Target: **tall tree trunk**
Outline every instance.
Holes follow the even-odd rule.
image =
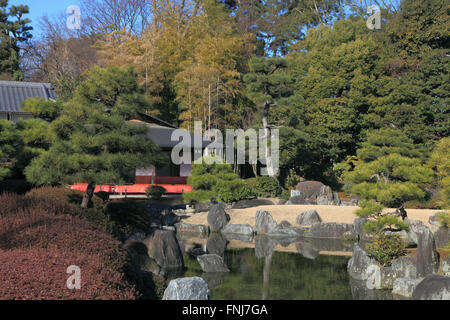
[[[267,101],[264,106],[263,115],[262,119],[265,136],[266,140],[262,140],[267,143],[266,144],[265,152],[266,164],[267,172],[270,177],[274,177],[275,178],[279,175],[279,171],[274,168],[274,165],[272,156],[271,147],[269,147],[267,142],[271,139],[272,139],[272,131],[269,126],[268,121],[269,112],[272,102],[268,101]]]
[[[83,208],[87,208],[94,194],[94,192],[96,185],[93,183],[89,183],[85,192],[83,196],[83,200],[81,206]]]

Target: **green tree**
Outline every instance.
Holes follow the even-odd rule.
[[[22,104],[22,109],[31,113],[36,117],[46,121],[50,122],[54,120],[60,116],[62,111],[63,105],[61,101],[56,101],[46,100],[40,97],[33,97],[25,100]]]
[[[450,209],[450,138],[448,137],[440,140],[431,155],[428,161],[428,165],[435,171],[438,184],[442,187],[440,192],[442,197],[441,204],[442,208]]]
[[[249,61],[250,72],[243,77],[246,84],[247,97],[257,106],[258,114],[258,119],[261,119],[265,137],[269,139],[273,138],[273,128],[278,126],[296,126],[298,117],[295,113],[299,110],[295,107],[299,98],[295,96],[293,87],[294,81],[291,75],[287,72],[288,68],[288,62],[285,58],[254,58]],[[270,153],[270,148],[267,148],[266,157],[266,161],[270,176],[275,177],[279,175],[279,171],[272,167],[272,156]]]
[[[433,171],[422,164],[421,160],[412,156],[415,154],[412,141],[407,142],[407,137],[400,132],[396,132],[392,129],[380,129],[369,133],[366,141],[357,153],[357,160],[353,163],[354,169],[344,174],[344,179],[350,186],[351,192],[366,200],[376,200],[384,206],[390,206],[401,207],[407,200],[422,199],[427,195],[424,190],[424,186],[432,181],[433,177]],[[408,151],[408,144],[411,149]]]
[[[0,39],[0,77],[4,80],[23,81],[23,74],[20,68],[19,58],[20,56],[20,44],[28,41],[32,36],[30,31],[34,29],[30,26],[31,20],[22,16],[29,13],[29,7],[25,5],[12,6],[8,9],[8,0],[0,0],[0,28],[1,32]]]
[[[49,125],[47,122],[41,119],[29,119],[27,120],[19,120],[16,124],[16,129],[23,143],[23,147],[17,157],[17,160],[14,165],[13,169],[15,177],[24,177],[24,169],[30,164],[33,159],[37,157],[50,148],[52,141],[52,136]]]
[[[150,140],[145,137],[148,127],[128,122],[141,110],[147,108],[149,103],[141,94],[136,75],[132,69],[111,68],[105,69],[95,67],[89,73],[86,80],[77,87],[74,98],[66,103],[60,116],[50,124],[50,130],[54,137],[50,148],[32,161],[25,171],[28,180],[39,185],[84,182],[88,184],[81,207],[87,207],[92,197],[96,184],[103,184],[122,183],[133,175],[135,168],[161,164],[162,159],[157,146]]]
[[[14,162],[17,161],[18,155],[22,148],[22,142],[21,137],[17,131],[15,127],[14,123],[4,120],[0,120],[0,181],[9,175],[13,166]]]
[[[244,180],[240,179],[238,175],[234,173],[231,165],[223,163],[216,163],[214,158],[209,157],[207,158],[202,158],[202,164],[193,164],[193,168],[187,182],[194,188],[194,190],[183,194],[183,197],[186,202],[199,201],[208,201],[212,199],[220,200],[228,203],[245,199],[251,198],[251,191],[249,186]]]

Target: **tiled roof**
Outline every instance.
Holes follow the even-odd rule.
[[[0,81],[0,112],[26,112],[21,109],[21,105],[27,98],[36,97],[41,97],[47,100],[56,100],[56,94],[50,83],[17,82],[13,81]]]

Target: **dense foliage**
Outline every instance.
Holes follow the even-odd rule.
[[[50,130],[54,136],[51,147],[35,158],[25,170],[26,178],[38,185],[84,182],[89,183],[81,206],[86,207],[97,184],[122,183],[128,178],[132,177],[136,168],[160,163],[162,157],[157,152],[158,148],[151,140],[145,138],[148,127],[127,122],[139,112],[144,109],[150,103],[140,94],[135,73],[130,69],[111,68],[107,69],[95,68],[89,72],[86,80],[78,86],[73,99],[66,103],[60,116],[50,124]]]
[[[277,179],[267,176],[261,176],[256,178],[247,180],[252,189],[253,194],[259,197],[276,197],[280,195],[282,190],[279,182]]]
[[[198,202],[214,199],[223,201],[227,203],[251,198],[252,194],[249,185],[237,175],[229,164],[222,164],[216,163],[214,158],[202,159],[202,164],[194,164],[191,172],[191,176],[188,179],[188,184],[193,186],[194,190],[183,194],[183,198],[187,202],[197,201]]]
[[[146,191],[147,198],[148,197],[150,197],[155,200],[160,200],[165,193],[166,193],[166,189],[160,186],[149,186]]]
[[[1,299],[114,299],[135,299],[137,294],[134,288],[125,280],[124,269],[126,265],[126,255],[119,242],[85,219],[68,215],[73,210],[80,210],[50,198],[45,200],[32,197],[4,194],[0,198],[3,208],[0,215],[0,254],[2,261],[0,274],[2,286],[0,290]],[[82,290],[67,290],[66,281],[69,276],[66,272],[67,268],[72,265],[80,266],[82,273]]]
[[[365,249],[368,255],[372,257],[383,266],[389,266],[393,260],[406,254],[406,252],[404,243],[399,235],[393,234],[378,234],[375,238],[371,243],[367,244]]]

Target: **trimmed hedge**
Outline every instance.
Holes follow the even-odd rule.
[[[183,199],[187,202],[197,202],[208,201],[212,198],[228,203],[245,199],[249,199],[253,197],[251,190],[245,182],[234,172],[230,164],[207,164],[204,160],[202,164],[195,164],[188,179],[188,184],[192,186],[194,190],[183,194]]]
[[[259,197],[267,198],[272,197],[276,197],[280,195],[282,191],[279,181],[275,178],[267,176],[261,176],[256,178],[248,179],[247,182],[251,188],[253,193],[254,194]]]

